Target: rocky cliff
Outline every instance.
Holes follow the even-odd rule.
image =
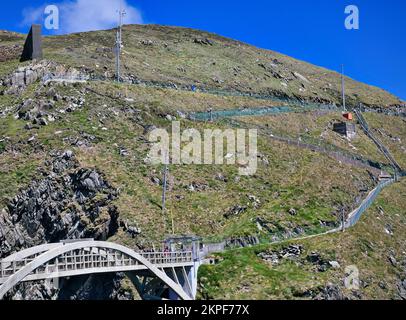
[[[0,219],[0,258],[4,258],[12,253],[22,249],[45,243],[57,242],[64,239],[93,238],[97,240],[106,240],[116,232],[119,226],[117,208],[110,203],[117,197],[118,193],[103,177],[100,173],[93,169],[80,167],[72,151],[68,151],[52,154],[50,160],[46,162],[43,169],[38,171],[38,177],[28,187],[23,189],[12,199],[7,203],[7,207],[1,210]],[[23,284],[17,287],[8,297],[14,299],[24,299],[85,298],[110,298],[117,294],[121,277],[116,275],[107,275],[102,277],[95,276],[76,278],[71,281],[65,281],[61,290],[56,290],[44,282],[31,284]],[[100,286],[104,286],[103,290],[98,290]],[[65,286],[70,288],[65,290]]]

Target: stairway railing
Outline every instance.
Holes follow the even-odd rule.
[[[377,138],[375,136],[371,131],[367,122],[360,111],[360,110],[355,109],[354,111],[359,123],[369,138],[373,141],[388,160],[390,162],[396,173],[402,173],[403,171],[401,167],[397,162],[389,151],[381,141]]]

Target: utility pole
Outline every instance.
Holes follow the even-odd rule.
[[[167,182],[168,178],[169,170],[168,164],[165,164],[164,168],[163,181],[162,201],[162,212],[164,223],[165,226],[166,224],[165,214],[166,210],[166,198]],[[174,221],[172,213],[170,218],[171,220],[171,225],[172,233],[173,235],[175,233],[174,228]]]
[[[167,180],[168,168],[168,164],[166,163],[164,167],[163,184],[162,201],[162,212],[163,216],[165,216],[166,204],[166,198]]]
[[[342,103],[344,111],[345,113],[346,111],[346,104],[345,91],[345,87],[344,70],[344,64],[342,64],[341,69],[342,69],[341,76],[342,93]]]
[[[118,12],[119,16],[118,23],[116,38],[116,78],[117,82],[120,82],[120,76],[121,60],[122,38],[122,29],[123,19],[126,14],[125,10],[123,10],[120,5],[120,9]]]

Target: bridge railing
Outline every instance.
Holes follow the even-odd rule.
[[[193,256],[192,251],[186,251],[182,252],[144,252],[140,253],[143,257],[153,264],[157,265],[164,264],[169,264],[182,263],[193,262]]]
[[[122,253],[109,250],[105,250],[101,248],[88,248],[77,250],[66,253],[50,261],[45,265],[36,268],[33,274],[40,274],[52,272],[59,272],[94,268],[117,267],[125,267],[134,266],[140,264],[137,260]],[[154,265],[166,265],[192,263],[193,259],[192,251],[183,251],[179,252],[139,252],[140,255]],[[8,261],[0,261],[0,280],[11,276],[35,259],[35,257],[30,257],[22,260]]]

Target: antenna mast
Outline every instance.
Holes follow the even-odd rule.
[[[346,102],[345,91],[345,87],[344,70],[344,66],[342,63],[341,77],[342,93],[342,101],[344,112],[346,112]]]
[[[123,18],[126,14],[125,10],[123,10],[120,4],[120,9],[118,12],[119,16],[118,23],[116,38],[116,78],[117,82],[120,82],[120,74],[121,60],[122,38],[122,32]]]

